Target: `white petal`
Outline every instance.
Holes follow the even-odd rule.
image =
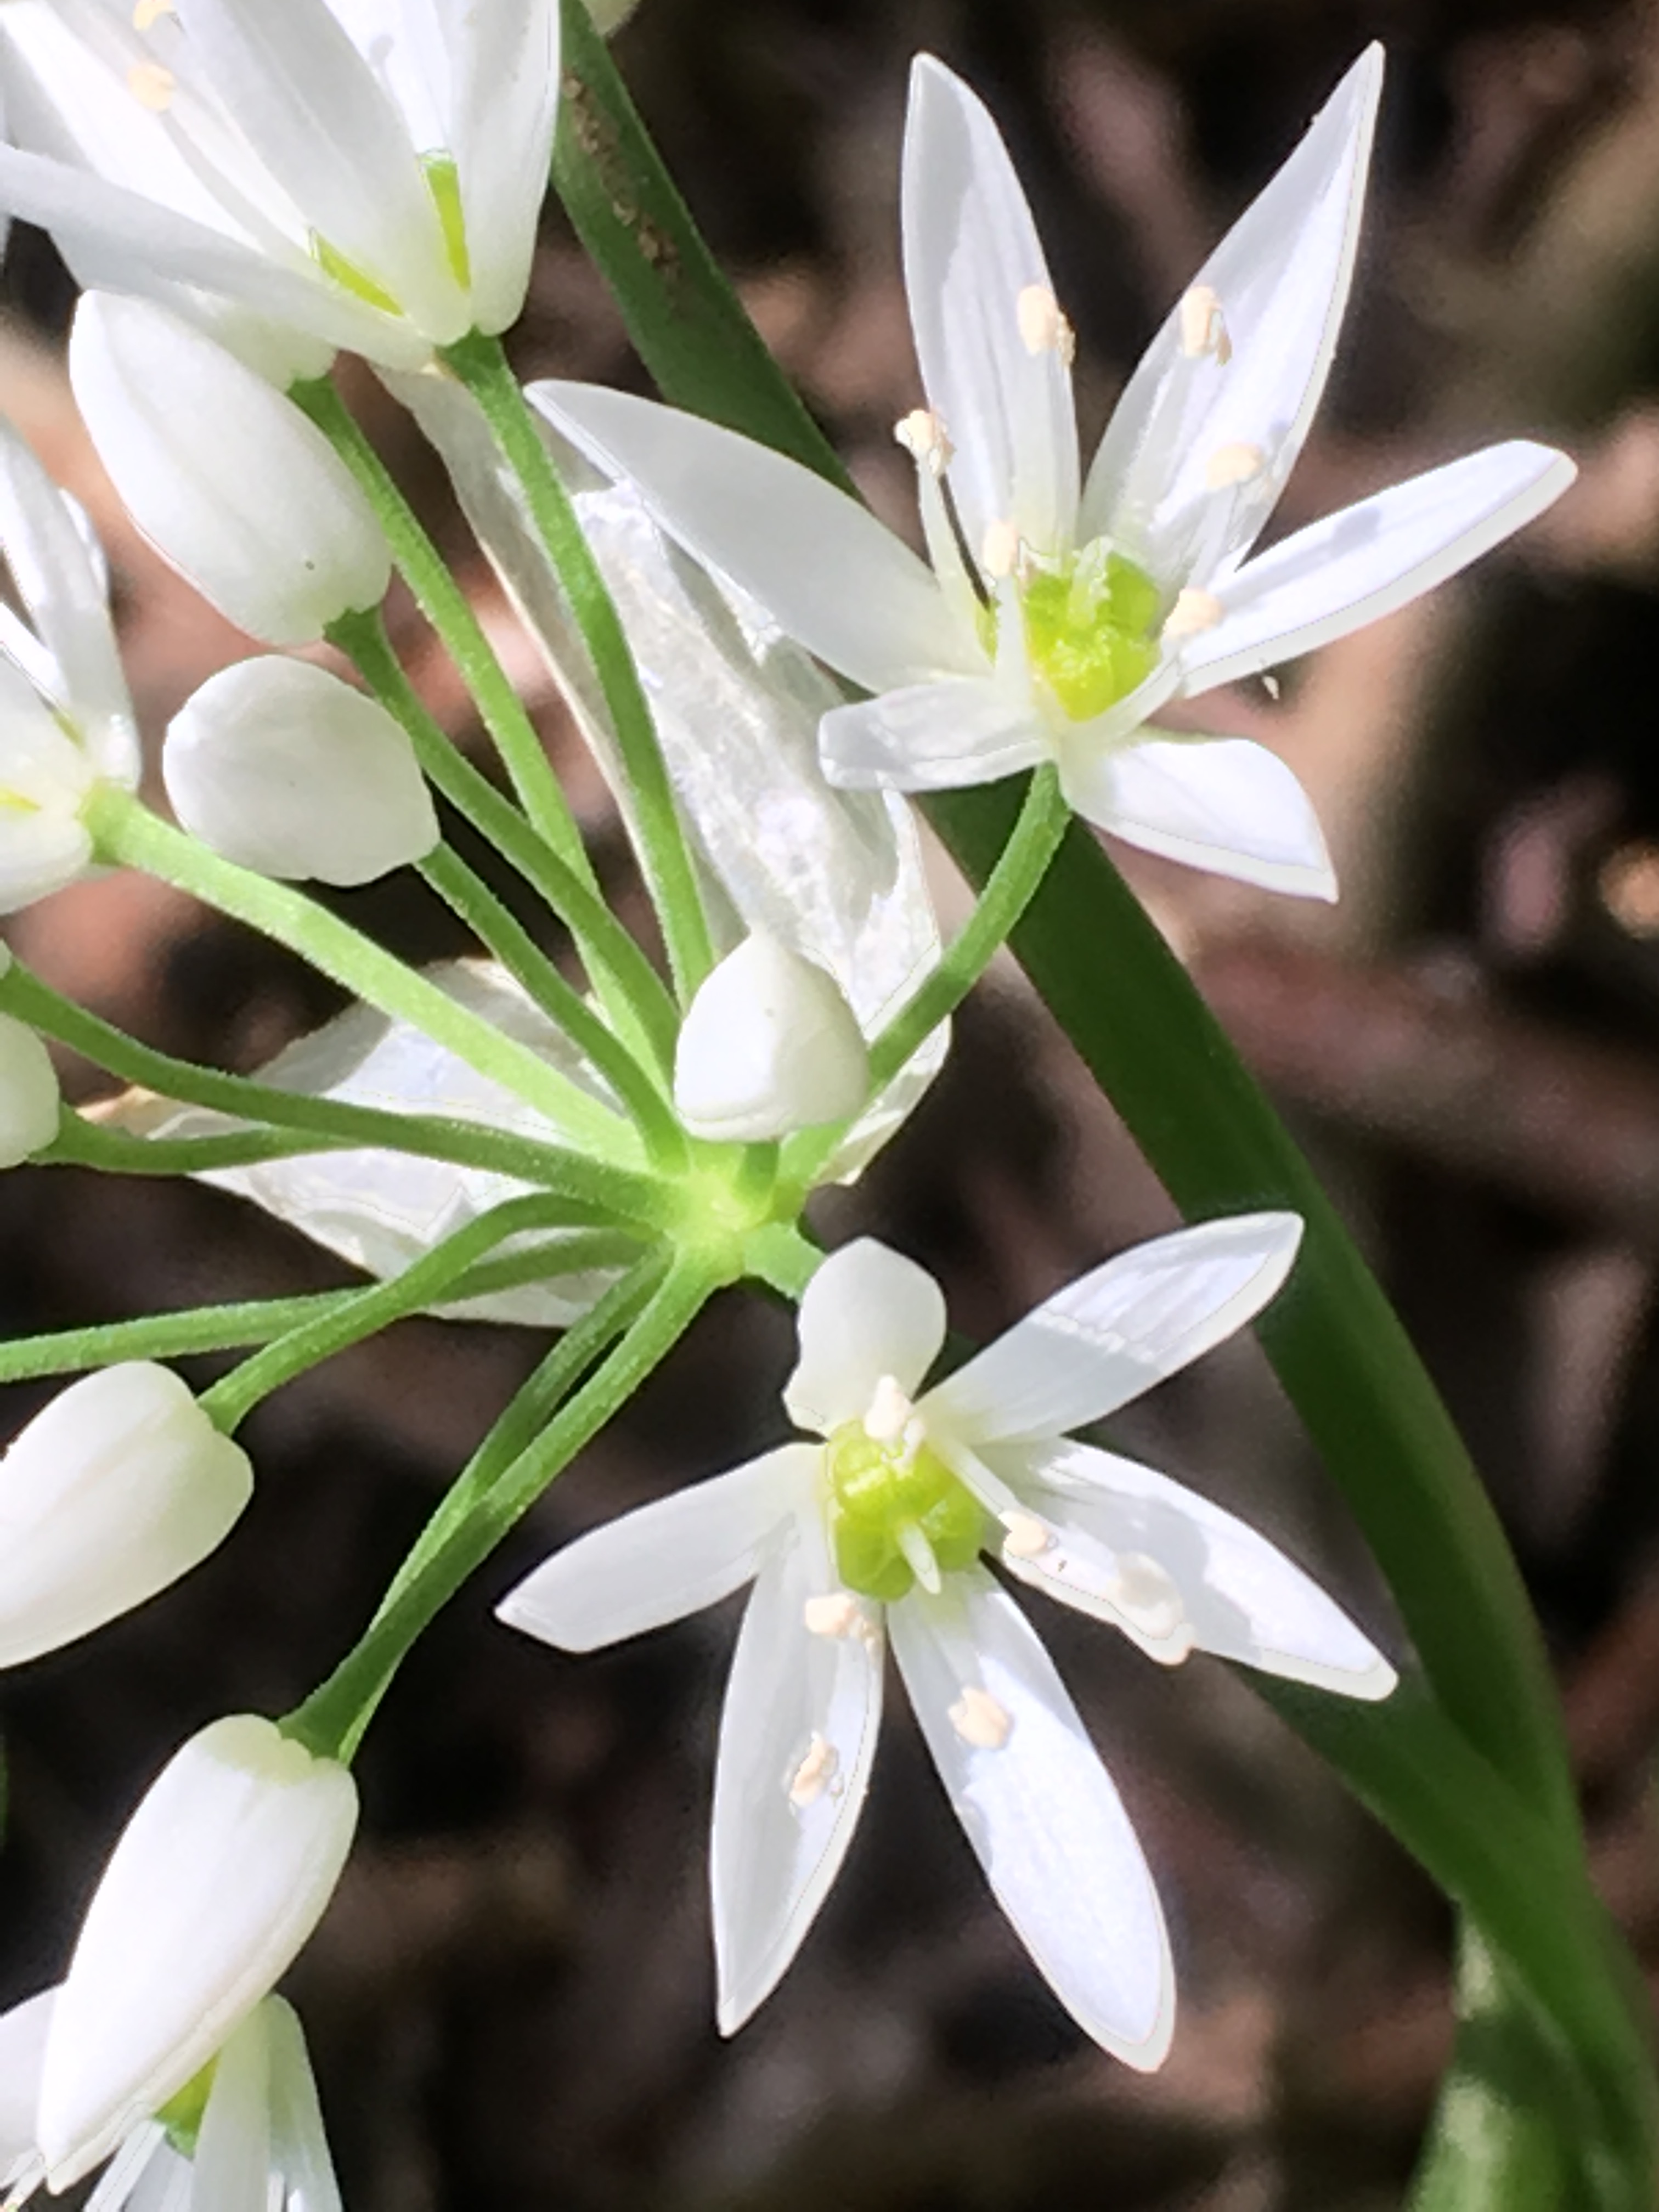
[[[1032,703],[988,678],[953,678],[893,690],[866,702],[839,707],[823,717],[819,733],[823,769],[831,782],[847,788],[919,791],[949,789],[994,781],[1037,764],[1052,756],[1053,746]]]
[[[85,2212],[190,2212],[194,2172],[188,2161],[173,2150],[161,2124],[146,2121],[131,2130],[122,2142],[86,2201]]]
[[[181,824],[225,857],[268,876],[350,887],[369,883],[430,853],[441,834],[434,805],[405,732],[377,702],[313,665],[265,655],[227,667],[202,684],[167,727],[161,768],[169,799]]]
[[[343,613],[379,605],[390,580],[390,556],[372,508],[326,439],[299,410],[229,353],[163,310],[142,301],[94,292],[82,298],[71,336],[69,362],[76,400],[100,455],[134,520],[162,554],[230,619],[270,644],[313,642]]]
[[[928,1395],[917,1411],[967,1443],[1051,1437],[1106,1415],[1233,1334],[1271,1299],[1286,1278],[1300,1241],[1303,1224],[1291,1213],[1267,1212],[1210,1221],[1136,1246],[1082,1277],[1042,1304]]]
[[[663,527],[697,557],[758,600],[785,632],[852,681],[876,692],[944,673],[971,673],[983,661],[959,631],[932,572],[860,503],[796,463],[743,436],[687,413],[600,387],[550,380],[526,387],[532,404],[610,475],[631,479]]]
[[[1068,1535],[1073,1526],[1115,1553],[1149,1559],[1174,1582],[1194,1640],[1202,1650],[1284,1677],[1370,1702],[1387,1697],[1396,1684],[1395,1670],[1334,1601],[1270,1541],[1207,1498],[1149,1468],[1085,1445],[1070,1442],[1055,1447],[994,1449],[988,1455],[998,1472]],[[1054,1596],[1066,1594],[1044,1582]]]
[[[860,1109],[868,1089],[868,1056],[857,1019],[830,975],[765,933],[750,935],[712,970],[694,997],[678,1039],[672,1084],[676,1112],[692,1135],[715,1141],[758,1142],[779,1139],[799,1130],[848,1119]]]
[[[358,1800],[347,1768],[313,1756],[267,1721],[244,1714],[214,1723],[184,1746],[149,1790],[122,1834],[88,1909],[48,2036],[39,2133],[55,2191],[91,2170],[137,2121],[156,2111],[191,2081],[290,1964],[325,1910],[351,1843]]]
[[[266,2212],[270,2174],[270,2060],[264,2005],[257,2006],[230,2035],[218,2057],[193,2155],[193,2196],[213,2212]]]
[[[718,2019],[721,2033],[733,2034],[770,1992],[788,1966],[838,1872],[861,1810],[879,1729],[884,1647],[878,1609],[856,1608],[846,1633],[814,1633],[805,1624],[808,1601],[840,1594],[829,1562],[816,1504],[802,1514],[793,1534],[763,1569],[744,1615],[722,1713],[716,1775],[710,1873],[719,1989]]]
[[[1142,2071],[1162,2064],[1174,2027],[1173,1966],[1156,1890],[1126,1813],[1044,1649],[1011,1599],[979,1569],[952,1577],[938,1600],[915,1593],[889,1611],[894,1652],[933,1759],[1000,1904],[1058,1996],[1088,2033],[1114,2055]],[[1010,1724],[1000,1745],[970,1741],[950,1717],[967,1690],[979,1691]]]
[[[33,2152],[36,2141],[36,2118],[41,2069],[57,1991],[52,1988],[0,2014],[0,2186],[11,2171]]]
[[[1291,895],[1334,900],[1335,877],[1311,802],[1291,769],[1266,747],[1248,740],[1149,731],[1141,743],[1096,750],[1075,743],[1061,750],[1061,784],[1066,800],[1092,823],[1141,848],[1185,864]]]
[[[695,1613],[727,1596],[757,1573],[763,1549],[815,1477],[821,1452],[815,1445],[791,1444],[609,1522],[555,1553],[509,1593],[495,1609],[502,1621],[559,1649],[582,1652],[602,1648]]]
[[[0,1462],[0,1665],[15,1665],[77,1638],[142,1603],[193,1568],[223,1540],[250,1500],[253,1477],[246,1453],[217,1430],[179,1376],[153,1363],[129,1361],[84,1376],[61,1391],[19,1434]]]
[[[181,21],[209,76],[273,175],[282,182],[318,234],[371,277],[434,343],[447,343],[464,336],[470,322],[467,303],[449,264],[436,207],[401,116],[323,0],[284,0],[279,8],[258,0],[174,0]]]
[[[970,547],[977,549],[993,522],[1010,522],[1033,549],[1055,557],[1070,550],[1077,515],[1079,469],[1070,372],[1063,342],[1029,345],[1021,328],[1022,295],[1054,301],[1052,283],[1026,202],[1002,139],[985,107],[958,78],[926,54],[913,64],[903,166],[902,211],[906,285],[923,384],[956,451],[949,478]]]
[[[1188,360],[1181,351],[1182,309],[1177,304],[1138,367],[1112,417],[1085,487],[1082,536],[1111,536],[1168,584],[1185,584],[1194,547],[1206,542],[1213,559],[1242,557],[1266,520],[1301,448],[1330,365],[1349,289],[1382,72],[1382,49],[1373,45],[1352,68],[1291,156],[1200,271],[1194,285],[1215,293],[1232,346],[1231,361]],[[1205,480],[1212,456],[1230,445],[1260,448],[1264,465],[1251,481],[1219,495]]]
[[[76,880],[92,862],[92,843],[88,832],[75,816],[46,812],[15,814],[0,811],[0,914],[15,912]]]
[[[1576,467],[1565,455],[1529,441],[1516,441],[1490,447],[1415,477],[1316,523],[1274,545],[1220,587],[1221,620],[1186,643],[1182,654],[1185,694],[1193,696],[1291,659],[1382,617],[1448,579],[1544,511],[1575,478]]]
[[[283,1998],[272,1996],[260,2008],[265,2021],[270,2054],[270,2130],[273,2160],[285,2184],[284,2212],[341,2212],[341,2198],[326,2137],[315,2082],[299,2017]]]
[[[454,22],[452,41],[458,64],[452,95],[450,151],[458,166],[471,267],[472,308],[477,327],[495,333],[516,320],[523,307],[535,244],[538,218],[546,191],[559,94],[559,31],[557,0],[513,0],[480,7],[475,0],[442,0],[443,13]]]
[[[58,1133],[61,1098],[55,1066],[41,1038],[26,1024],[10,1016],[0,1014],[0,1169],[16,1165],[53,1141]]]
[[[913,1395],[944,1345],[946,1319],[943,1293],[926,1269],[867,1237],[838,1249],[822,1263],[807,1286],[799,1312],[799,1358],[784,1391],[785,1407],[797,1425],[824,1434],[867,1412],[878,1382],[890,1376],[907,1395]]]

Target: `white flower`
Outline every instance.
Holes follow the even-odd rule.
[[[428,854],[441,836],[430,795],[405,732],[377,702],[313,665],[265,655],[234,665],[204,683],[169,726],[163,747],[162,772],[169,799],[182,825],[231,860],[277,878],[312,878],[342,888],[363,884]]]
[[[556,0],[8,0],[0,12],[0,75],[15,147],[0,149],[0,206],[51,231],[81,283],[152,297],[213,322],[223,338],[276,382],[321,373],[338,345],[388,364],[413,367],[473,329],[502,331],[522,307],[550,155],[559,80]]]
[[[351,1844],[358,1810],[356,1787],[345,1765],[314,1755],[261,1717],[239,1714],[213,1723],[182,1747],[151,1787],[124,1831],[88,1910],[67,1976],[55,1997],[42,2066],[36,2128],[38,2151],[54,2193],[92,2171],[145,2122],[160,2116],[222,2051],[291,1963],[326,1908]]]
[[[267,1996],[241,2021],[193,2081],[155,2116],[142,2120],[124,2137],[88,2203],[95,2212],[118,2212],[130,2204],[144,2212],[339,2212],[340,2199],[302,2029],[295,2010],[280,1997]],[[19,2185],[21,2202],[45,2179],[33,2137],[45,2048],[58,1993],[52,1989],[0,2017],[0,2185]]]
[[[379,606],[390,583],[391,557],[374,509],[325,437],[293,404],[228,350],[167,311],[143,301],[94,291],[82,296],[73,325],[68,360],[76,400],[100,459],[134,520],[165,557],[230,620],[271,645],[313,643],[343,613]]]
[[[1173,1972],[1157,1895],[1122,1806],[1038,1639],[978,1559],[988,1549],[1018,1579],[1117,1627],[1166,1664],[1200,1649],[1364,1699],[1387,1696],[1395,1680],[1386,1661],[1305,1575],[1238,1520],[1164,1476],[1069,1438],[1231,1335],[1270,1298],[1287,1274],[1301,1231],[1294,1216],[1264,1214],[1211,1223],[1134,1249],[1062,1290],[945,1381],[916,1395],[945,1340],[944,1300],[923,1270],[871,1240],[850,1244],[823,1262],[799,1310],[799,1360],[784,1393],[790,1418],[825,1441],[787,1445],[589,1534],[538,1569],[500,1608],[511,1624],[566,1650],[589,1650],[697,1610],[753,1579],[720,1728],[711,1867],[722,2032],[740,2027],[786,1971],[841,1865],[863,1801],[877,1735],[886,1632],[936,1765],[1000,1904],[1063,2002],[1103,2046],[1143,2069],[1160,2063],[1173,2027]]]
[[[855,1017],[830,975],[763,932],[752,934],[714,968],[692,1000],[678,1041],[673,1088],[676,1111],[692,1134],[715,1140],[757,1141],[781,1138],[799,1130],[852,1118],[862,1106],[868,1085],[868,1055]]]
[[[1376,618],[1441,581],[1540,512],[1573,477],[1565,457],[1523,441],[1494,447],[1393,488],[1249,557],[1299,453],[1327,374],[1349,284],[1382,64],[1376,47],[1356,64],[1288,161],[1217,250],[1168,319],[1128,384],[1082,486],[1071,388],[1071,331],[1055,299],[1030,213],[994,125],[973,94],[930,57],[915,64],[902,178],[906,281],[927,401],[896,432],[915,458],[932,571],[860,506],[797,464],[702,419],[599,388],[552,382],[531,387],[535,403],[610,472],[631,478],[680,542],[761,601],[787,632],[874,697],[828,714],[821,734],[826,773],[848,787],[927,790],[988,781],[1053,759],[1070,803],[1093,823],[1146,849],[1284,891],[1334,896],[1330,863],[1305,793],[1272,752],[1242,739],[1175,734],[1150,721],[1160,707],[1295,656]]]
[[[92,841],[81,818],[82,808],[100,782],[136,789],[141,766],[137,732],[110,621],[106,570],[87,518],[76,502],[55,485],[11,426],[0,420],[0,550],[27,621],[0,604],[0,913],[15,911],[76,879],[92,861]]]
[[[70,1384],[28,1423],[0,1459],[0,1666],[15,1665],[68,1644],[141,1604],[193,1568],[222,1541],[252,1495],[252,1475],[246,1453],[220,1432],[177,1375],[149,1362],[117,1364]]]
[[[61,1115],[61,1095],[56,1070],[44,1042],[33,1030],[9,1015],[0,1014],[0,1168],[15,1166],[52,1142],[58,1134]]]

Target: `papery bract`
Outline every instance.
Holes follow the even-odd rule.
[[[674,1102],[679,1117],[692,1134],[714,1140],[775,1140],[801,1129],[853,1118],[864,1103],[868,1085],[868,1057],[856,1018],[828,973],[763,933],[756,933],[724,958],[699,988],[680,1031],[674,1072]]]

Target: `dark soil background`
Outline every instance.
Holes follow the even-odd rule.
[[[1601,1887],[1650,1966],[1659,1966],[1659,1850],[1650,1784],[1659,1676],[1659,7],[1355,0],[646,0],[617,49],[695,209],[769,337],[884,512],[907,518],[906,467],[890,428],[919,398],[897,278],[896,180],[908,57],[925,45],[965,72],[1003,121],[1079,336],[1079,390],[1090,435],[1164,310],[1365,40],[1384,38],[1391,66],[1359,276],[1328,404],[1284,507],[1289,525],[1491,438],[1526,432],[1566,444],[1584,473],[1560,507],[1465,582],[1211,712],[1280,746],[1316,795],[1345,879],[1342,907],[1317,914],[1139,860],[1133,875],[1359,1227],[1477,1451],[1537,1595],[1560,1669]],[[441,1622],[407,1668],[362,1756],[364,1839],[332,1911],[294,1976],[354,2211],[1053,2212],[1373,2212],[1398,2203],[1449,2041],[1447,1913],[1423,1881],[1231,1674],[1203,1659],[1167,1675],[1086,1623],[1042,1622],[1139,1825],[1171,1917],[1184,2009],[1169,2067],[1143,2081],[1082,2041],[994,1910],[896,1699],[863,1830],[837,1893],[779,1995],[731,2046],[715,2036],[704,1869],[713,1747],[733,1607],[591,1660],[560,1658],[494,1626],[490,1602],[552,1543],[781,1436],[787,1320],[760,1298],[731,1296]],[[514,1332],[417,1322],[289,1390],[253,1424],[259,1493],[235,1540],[172,1595],[0,1689],[10,1797],[0,1874],[0,1998],[53,1978],[118,1821],[182,1734],[227,1708],[291,1705],[352,1638],[434,1498],[540,1349]],[[945,1079],[861,1188],[824,1209],[826,1235],[875,1227],[941,1275],[960,1327],[985,1336],[1074,1271],[1173,1218],[1147,1171],[1010,970],[969,1009]],[[332,1264],[220,1194],[21,1170],[0,1184],[3,1323],[12,1333],[340,1280]],[[168,894],[115,877],[17,917],[11,937],[58,984],[172,1048],[251,1068],[332,1002],[289,962]],[[1386,1643],[1398,1635],[1359,1542],[1249,1342],[1215,1357],[1118,1425],[1123,1444],[1245,1509],[1327,1577]],[[152,737],[203,676],[247,647],[137,543],[82,447],[58,367],[71,292],[44,240],[16,236],[0,398],[107,531],[135,688]],[[619,897],[635,897],[607,800],[404,427],[364,380],[349,387],[429,504],[543,720]],[[641,384],[613,313],[554,212],[517,356],[523,369]],[[341,903],[414,957],[462,949],[437,910],[395,883]],[[412,612],[401,638],[433,704],[467,735],[465,702]],[[45,1393],[18,1389],[0,1419],[20,1422]]]

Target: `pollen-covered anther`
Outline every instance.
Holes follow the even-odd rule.
[[[171,106],[176,91],[177,81],[173,72],[159,63],[144,61],[134,64],[126,74],[127,89],[140,106],[153,112],[162,112]]]
[[[1006,1745],[1013,1729],[1013,1716],[993,1696],[979,1686],[963,1685],[957,1702],[948,1708],[948,1717],[959,1737],[976,1749],[1000,1750]]]
[[[1261,474],[1267,462],[1263,448],[1251,442],[1238,441],[1222,445],[1209,456],[1205,467],[1205,479],[1208,489],[1220,490],[1250,482]]]
[[[163,15],[176,13],[175,0],[136,0],[132,18],[134,27],[141,33],[148,31]]]
[[[1065,366],[1070,367],[1075,354],[1075,333],[1050,289],[1038,283],[1024,287],[1018,295],[1016,310],[1019,334],[1028,353],[1034,356],[1048,350],[1056,354]]]
[[[980,550],[981,566],[988,577],[999,581],[1014,574],[1020,562],[1022,547],[1018,531],[1010,520],[1000,519],[990,522],[984,533]]]
[[[1232,348],[1218,295],[1207,284],[1192,287],[1182,300],[1179,309],[1181,351],[1189,360],[1212,355],[1219,366],[1225,366],[1231,357]]]
[[[1163,635],[1167,638],[1179,638],[1198,635],[1215,627],[1221,618],[1224,611],[1220,601],[1214,594],[1201,589],[1189,587],[1182,591],[1163,627]]]
[[[919,408],[904,416],[894,427],[894,439],[937,479],[944,476],[955,453],[941,418],[932,410]]]
[[[1111,1593],[1111,1601],[1127,1620],[1150,1641],[1173,1647],[1167,1655],[1172,1660],[1185,1657],[1192,1647],[1192,1638],[1180,1591],[1166,1571],[1149,1555],[1128,1552],[1118,1557],[1116,1585]]]
[[[805,1809],[813,1804],[833,1785],[840,1767],[839,1754],[821,1734],[813,1732],[807,1751],[787,1784],[788,1801],[798,1809]]]
[[[890,1444],[905,1438],[915,1418],[913,1404],[894,1376],[884,1374],[878,1381],[862,1423],[867,1435],[878,1443]]]
[[[850,1593],[838,1591],[814,1595],[805,1601],[803,1609],[804,1626],[811,1635],[838,1639],[856,1634],[864,1621],[862,1610]]]
[[[1039,1557],[1051,1547],[1054,1540],[1052,1533],[1044,1522],[1035,1516],[1015,1508],[1001,1512],[998,1516],[1006,1532],[1004,1552],[1009,1557],[1025,1559]]]

